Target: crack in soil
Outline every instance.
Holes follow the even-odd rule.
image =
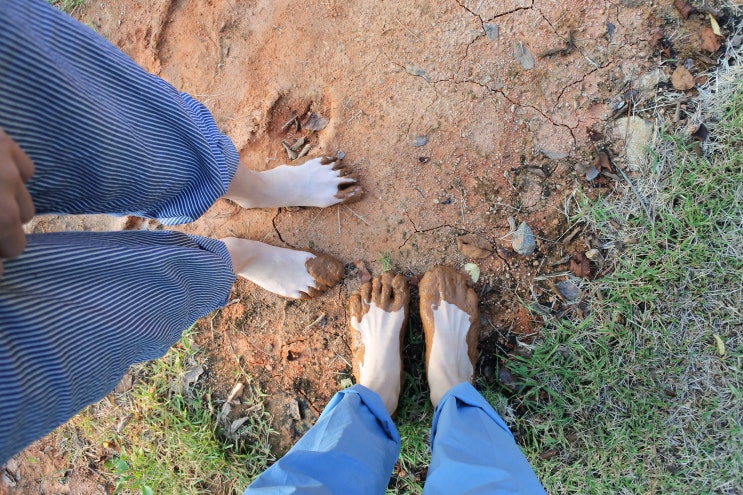
[[[498,18],[504,17],[523,10],[530,10],[534,8],[534,0],[532,0],[530,5],[527,7],[517,7],[509,11],[494,15],[494,16],[487,19],[483,20],[482,16],[473,11],[469,8],[462,4],[461,0],[455,0],[458,5],[467,12],[479,20],[484,34],[485,32],[484,24]]]
[[[404,241],[397,249],[400,249],[405,246],[412,237],[417,234],[426,233],[444,228],[446,227],[459,230],[465,232],[463,233],[468,233],[468,231],[459,227],[453,226],[448,224],[444,224],[429,228],[425,229],[419,229],[413,220],[412,220],[407,212],[405,212],[405,215],[414,228],[414,233],[407,237]]]
[[[284,239],[278,227],[277,226],[277,221],[281,213],[282,209],[280,208],[279,208],[275,216],[271,220],[273,228],[278,237],[281,242],[290,247],[293,249],[298,249],[293,245],[284,240]]]
[[[558,96],[555,104],[552,109],[554,110],[560,102],[560,100],[564,94],[564,92],[574,85],[584,82],[586,78],[596,72],[607,68],[615,63],[614,61],[610,61],[601,66],[596,67],[585,74],[578,80],[572,82],[563,87]],[[578,47],[578,51],[583,55],[583,54]]]
[[[455,84],[471,83],[486,89],[492,93],[499,94],[505,98],[510,104],[523,108],[529,108],[535,111],[550,122],[554,127],[564,127],[569,131],[573,141],[573,146],[577,146],[577,139],[573,131],[580,126],[571,127],[567,124],[555,122],[552,117],[539,108],[531,104],[521,104],[507,95],[502,89],[492,88],[487,84],[484,84],[474,80],[467,79],[460,81],[454,81]]]

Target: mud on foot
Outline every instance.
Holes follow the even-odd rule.
[[[269,291],[285,297],[300,299],[309,299],[320,295],[339,283],[344,273],[343,264],[333,257],[312,252],[278,247],[255,241],[230,237],[222,239],[226,246],[231,258],[234,272]]]
[[[407,280],[402,275],[386,272],[366,283],[350,298],[350,325],[352,336],[353,374],[358,383],[378,393],[391,415],[396,410],[403,378],[402,357],[402,343],[408,314],[409,292]]]
[[[478,299],[474,290],[467,285],[467,278],[449,267],[439,266],[427,271],[419,283],[420,301],[420,310],[426,342],[426,367],[432,403],[436,406],[444,394],[453,386],[463,382],[471,382],[474,372],[474,365],[477,359],[477,347],[479,336],[479,322]]]

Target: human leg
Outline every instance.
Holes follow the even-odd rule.
[[[253,172],[239,165],[239,157],[233,143],[219,131],[209,111],[201,104],[140,67],[101,36],[40,0],[9,0],[0,4],[0,125],[36,163],[36,173],[28,185],[38,213],[100,213],[127,214],[156,219],[167,225],[195,221],[222,195],[246,207],[323,206],[356,200],[364,193],[338,159],[314,158],[299,166],[281,166],[265,172]]]
[[[258,477],[244,493],[250,495],[261,493],[279,494],[300,493],[335,494],[378,494],[383,493],[400,450],[400,439],[391,417],[397,405],[402,365],[400,355],[401,336],[405,325],[409,292],[404,278],[387,273],[364,285],[350,300],[350,327],[352,331],[354,371],[358,384],[335,395],[315,424],[286,455]]]
[[[337,284],[342,279],[344,272],[343,264],[333,257],[313,252],[278,247],[251,240],[235,238],[224,238],[223,241],[228,251],[236,274],[253,282],[269,291],[285,297],[304,299],[316,297]]]
[[[40,0],[11,0],[0,3],[0,91],[0,125],[34,161],[37,171],[28,186],[38,213],[104,213],[127,214],[158,219],[167,225],[188,222],[198,217],[225,192],[237,169],[239,158],[231,141],[219,132],[208,110],[202,105],[157,77],[146,72],[98,34]]]
[[[136,232],[93,233],[83,232],[29,235],[27,250],[19,258],[5,262],[5,272],[0,282],[0,455],[0,464],[29,443],[54,429],[89,404],[100,399],[113,388],[131,364],[160,357],[195,320],[227,302],[234,277],[229,257],[223,244],[219,241],[172,232]]]
[[[377,495],[384,492],[400,450],[400,439],[394,424],[378,394],[359,384],[337,393],[327,406],[314,426],[293,446],[291,450],[263,473],[245,490],[244,495],[267,494],[336,494],[340,495],[359,494]]]
[[[508,427],[487,402],[469,383],[463,382],[450,389],[442,398],[435,410],[431,435],[432,460],[429,469],[424,491],[426,495],[443,494],[450,495],[459,493],[491,495],[537,495],[546,493],[528,462],[516,443]]]
[[[246,208],[256,208],[298,206],[325,207],[340,203],[351,203],[361,199],[364,190],[358,185],[356,180],[337,157],[313,157],[300,164],[290,166],[283,165],[261,172],[252,171],[243,166],[239,167],[231,184],[224,197],[233,201]]]
[[[473,376],[479,328],[478,297],[468,285],[464,276],[447,267],[437,267],[425,274],[420,283],[421,314],[426,338],[426,368],[435,410],[431,435],[432,458],[424,490],[424,494],[440,494],[475,493],[501,495],[545,493],[528,462],[519,449],[505,423],[470,383]]]

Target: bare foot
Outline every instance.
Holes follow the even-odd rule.
[[[420,309],[426,341],[426,367],[432,402],[435,407],[446,392],[452,387],[463,382],[471,382],[477,357],[477,345],[479,337],[479,316],[477,295],[467,284],[467,278],[449,267],[439,266],[427,271],[419,283]]]
[[[382,400],[391,416],[396,411],[403,378],[402,359],[402,344],[407,317],[409,297],[408,281],[402,275],[386,272],[366,283],[350,298],[350,324],[352,335],[353,373],[358,383],[376,392]]]
[[[338,283],[342,279],[344,272],[343,264],[333,257],[310,252],[278,247],[255,241],[230,237],[222,239],[226,246],[231,258],[234,272],[269,291],[285,297],[300,299],[309,299],[320,295]]]
[[[298,165],[284,165],[262,172],[253,172],[240,164],[237,172],[224,197],[233,201],[245,208],[263,208],[296,206],[325,207],[340,203],[350,203],[360,199],[364,192],[350,172],[342,163],[340,159],[333,157],[313,157]]]

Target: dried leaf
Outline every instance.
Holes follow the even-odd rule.
[[[590,260],[596,262],[594,261],[598,261],[601,257],[600,251],[599,250],[594,248],[595,249],[589,249],[589,250],[585,252],[585,256]]]
[[[599,174],[598,168],[597,170],[594,165],[590,163],[581,162],[574,165],[575,172],[581,175],[584,175],[586,180],[592,180],[596,178]]]
[[[708,13],[709,17],[711,26],[713,33],[718,36],[722,36],[721,30],[719,25],[717,21],[713,15]]]
[[[587,133],[590,140],[595,142],[598,141],[602,141],[604,138],[604,134],[601,132],[593,129],[587,128]]]
[[[691,89],[695,86],[695,80],[692,74],[686,68],[679,64],[675,70],[672,75],[671,80],[673,87],[678,90],[683,91]]]
[[[577,276],[582,278],[586,278],[590,276],[590,261],[585,256],[582,252],[578,251],[573,253],[570,264],[570,271]]]
[[[701,49],[710,53],[713,53],[719,50],[721,46],[721,37],[715,33],[713,29],[706,27],[701,30]]]
[[[464,269],[470,276],[474,283],[478,282],[480,275],[480,269],[478,265],[474,263],[468,263],[464,265]]]
[[[684,19],[688,19],[689,15],[695,12],[695,9],[684,0],[674,0],[674,6],[679,12]]]
[[[530,173],[534,174],[543,179],[546,179],[547,177],[546,173],[540,168],[538,167],[526,167],[526,170]]]
[[[191,394],[191,385],[197,382],[199,378],[205,371],[203,365],[198,365],[191,368],[181,375],[178,379],[173,381],[170,388],[172,393],[190,396]]]
[[[328,120],[324,118],[319,114],[315,113],[311,113],[308,118],[306,123],[304,124],[304,128],[310,131],[320,131],[324,129],[328,124]]]
[[[121,379],[114,389],[115,393],[123,393],[128,391],[132,388],[133,384],[133,376],[127,372]]]
[[[699,127],[691,136],[699,141],[704,142],[708,138],[709,134],[709,132],[704,123],[702,123]]]
[[[523,69],[528,70],[533,69],[535,65],[535,60],[532,54],[528,50],[525,44],[519,41],[513,43],[513,55],[515,59],[519,62]]]
[[[611,171],[611,162],[609,158],[608,153],[604,151],[599,151],[593,161],[592,164],[596,169],[600,170],[604,170]]]
[[[183,384],[189,385],[195,383],[204,372],[204,369],[202,365],[198,365],[189,369],[182,377]]]
[[[650,46],[653,48],[657,48],[662,46],[662,41],[665,36],[664,30],[658,27],[654,32],[649,41]]]
[[[517,392],[520,388],[518,384],[515,379],[506,365],[502,363],[499,367],[499,373],[498,373],[501,384],[513,392]]]
[[[559,453],[559,449],[555,448],[553,448],[545,451],[539,454],[539,458],[543,460],[547,460],[550,459]]]
[[[713,335],[713,336],[715,340],[718,356],[722,357],[725,355],[726,351],[725,343],[724,342],[720,336],[716,334]]]
[[[227,402],[232,402],[241,396],[244,390],[244,386],[241,382],[237,382],[231,391],[227,398]]]
[[[244,424],[246,422],[251,418],[247,416],[238,419],[232,422],[230,428],[230,432],[234,435]]]
[[[458,250],[467,258],[476,259],[482,259],[487,257],[492,254],[493,250],[492,244],[486,239],[472,234],[468,234],[457,238],[456,241]]]
[[[580,300],[582,295],[580,288],[570,281],[562,281],[555,284],[555,287],[560,294],[568,302],[576,302]]]

